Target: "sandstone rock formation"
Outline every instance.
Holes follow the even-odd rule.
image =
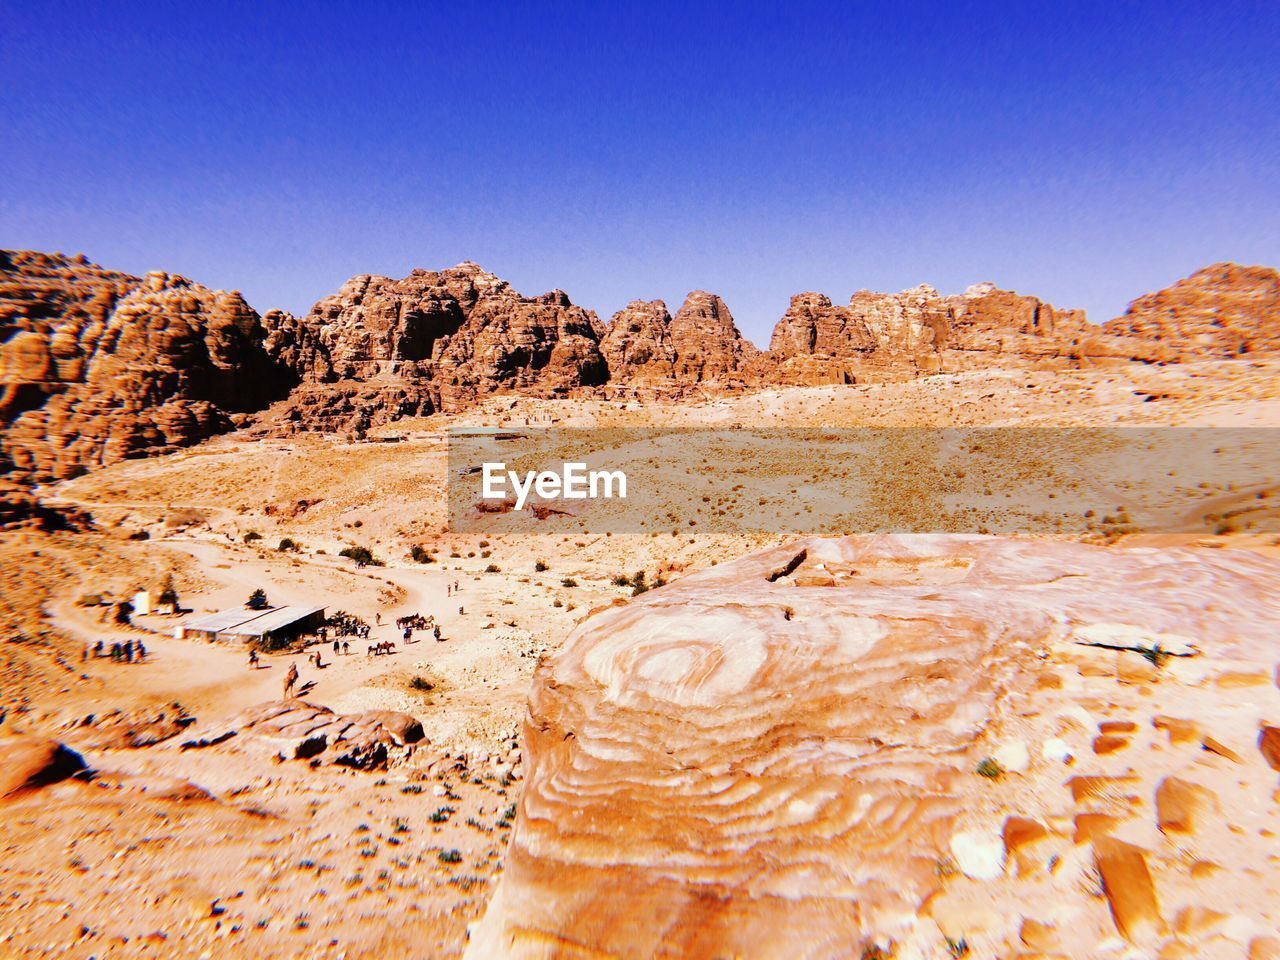
[[[809,292],[793,297],[789,309],[773,331],[767,363],[756,368],[759,377],[766,382],[807,384],[846,383],[869,379],[896,379],[989,366],[1084,362],[1100,359],[1157,359],[1150,345],[1138,338],[1109,334],[1088,323],[1082,311],[1057,309],[1032,296],[1025,296],[984,283],[972,286],[959,296],[943,297],[927,284],[894,295],[859,291],[846,306],[835,306],[827,296]]]
[[[705,291],[692,291],[673,319],[663,301],[634,301],[613,317],[599,347],[609,368],[609,385],[628,386],[638,385],[683,388],[705,385],[712,388],[742,385],[744,369],[760,352],[740,334],[728,308],[720,297]]]
[[[237,292],[214,291],[181,277],[155,272],[140,281],[75,260],[31,254],[5,254],[1,263],[0,324],[6,332],[0,351],[7,430],[3,450],[19,472],[37,477],[61,478],[147,451],[164,450],[192,443],[233,427],[235,413],[259,409],[274,397],[277,383],[270,361],[262,347],[263,332],[257,315]]]
[[[1181,359],[1225,359],[1280,350],[1280,273],[1269,267],[1219,263],[1201,269],[1161,291],[1145,295],[1132,302],[1124,315],[1103,325],[1106,333],[1144,339],[1165,346]]]
[[[1077,641],[1075,630],[1106,626],[1188,636],[1226,663],[1251,658],[1269,664],[1280,608],[1272,590],[1276,562],[1227,552],[1131,550],[986,538],[887,536],[799,542],[698,573],[585,620],[536,676],[525,731],[529,771],[503,880],[468,948],[471,960],[544,956],[842,958],[893,940],[907,957],[946,955],[937,928],[953,939],[991,927],[990,949],[1019,933],[1017,911],[984,908],[1007,870],[1044,879],[1031,898],[1037,905],[1079,889],[1084,873],[1050,872],[1065,856],[1087,871],[1095,859],[1106,899],[1081,907],[1116,934],[1145,943],[1166,927],[1142,850],[1106,835],[1142,807],[1124,799],[1138,779],[1129,773],[1063,775],[1062,761],[1037,748],[1028,791],[997,790],[973,772],[991,727],[1028,721],[1017,704],[1040,691],[1045,651],[1064,647],[1096,656]],[[1096,818],[1092,857],[1042,825],[1073,809]],[[1044,812],[1010,824],[1001,801],[1017,794],[1043,796]],[[1057,729],[1099,734],[1089,715],[1070,699]],[[982,879],[957,888],[941,865],[961,856]],[[1195,776],[1201,751],[1189,747],[1181,775]],[[1108,723],[1109,736],[1124,736],[1129,724]]]
[[[365,427],[400,417],[455,410],[480,397],[507,390],[554,396],[605,382],[609,373],[598,347],[601,331],[594,313],[573,305],[561,290],[530,298],[515,292],[508,283],[470,262],[439,272],[416,270],[401,280],[369,275],[352,278],[335,295],[319,301],[305,318],[270,313],[268,348],[301,384],[288,406],[287,418],[307,427]]]

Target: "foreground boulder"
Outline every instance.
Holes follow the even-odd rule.
[[[85,762],[79,754],[57,741],[22,735],[0,736],[0,799],[7,799],[71,777],[88,769]]]
[[[471,960],[559,955],[650,957],[844,958],[892,940],[909,956],[944,956],[942,942],[924,940],[923,915],[944,924],[948,872],[978,900],[1008,872],[1045,871],[1051,853],[1070,854],[1070,840],[1018,821],[1011,833],[999,802],[1013,794],[972,771],[989,747],[988,732],[1016,696],[1032,695],[1048,641],[1094,624],[1131,624],[1159,635],[1177,632],[1227,659],[1271,658],[1280,612],[1271,587],[1280,565],[1241,553],[1107,549],[1076,544],[960,537],[886,536],[800,542],[697,573],[585,620],[536,675],[526,723],[527,780],[502,881],[468,947]],[[1124,936],[1144,942],[1164,928],[1145,860],[1097,836],[1097,865],[1115,918],[1094,915]],[[1023,776],[1044,775],[1034,789],[1085,811],[1124,795],[1124,779],[1090,775],[1065,788],[1061,761],[1038,760]],[[1075,876],[1063,871],[1053,882],[1078,892]]]

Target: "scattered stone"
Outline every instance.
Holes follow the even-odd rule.
[[[1149,944],[1165,932],[1167,928],[1161,916],[1155,890],[1145,857],[1145,850],[1111,837],[1100,837],[1094,843],[1095,860],[1117,930],[1126,940],[1137,945]]]

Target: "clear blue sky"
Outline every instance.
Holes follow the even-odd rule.
[[[720,292],[749,336],[763,344],[792,293],[815,288],[842,302],[857,288],[896,290],[926,281],[949,293],[986,279],[1109,319],[1131,299],[1217,259],[1280,265],[1280,5],[1269,3],[959,3],[513,4],[249,3],[0,3],[0,246],[76,252],[129,272],[167,268],[216,287],[241,289],[255,307],[303,311],[354,273],[403,274],[473,258],[530,294],[558,286],[605,318],[632,298],[664,297],[674,307],[692,287]]]

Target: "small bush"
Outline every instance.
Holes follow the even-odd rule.
[[[292,539],[287,537],[280,540],[277,550],[281,552],[298,552],[300,548],[298,544]]]
[[[496,573],[501,572],[499,567],[497,565],[490,563],[485,568],[484,573]]]
[[[448,821],[450,817],[455,811],[454,807],[444,806],[434,811],[429,817],[430,821],[434,823],[444,823]]]
[[[576,580],[570,577],[565,577],[561,582],[562,586],[569,588],[573,588],[579,586]]]
[[[946,942],[947,949],[951,957],[958,960],[969,955],[970,949],[964,938],[954,939],[947,937]]]
[[[250,531],[244,535],[243,540],[244,543],[249,544],[262,539],[262,535],[255,531]]]
[[[413,562],[424,564],[429,564],[435,562],[434,556],[420,545],[415,545],[411,548],[410,555]]]
[[[361,563],[372,566],[383,566],[382,562],[374,557],[368,548],[362,546],[346,547],[339,552],[339,556],[353,560],[357,563]]]
[[[150,533],[145,530],[137,530],[129,535],[129,540],[134,541],[145,541],[150,539]]]
[[[442,850],[438,855],[439,862],[450,864],[456,864],[461,862],[463,858],[461,852],[456,849]]]
[[[548,571],[549,567],[545,561],[541,560],[537,560],[534,566],[535,572],[543,572]]]
[[[991,780],[998,780],[1004,775],[1005,771],[1001,764],[993,758],[989,757],[979,762],[976,768],[976,772],[978,775]]]
[[[415,676],[409,682],[408,686],[412,689],[418,691],[426,692],[434,690],[434,684],[422,676]]]
[[[255,610],[260,610],[265,609],[270,605],[266,593],[262,588],[257,588],[252,592],[245,605],[250,609]]]

